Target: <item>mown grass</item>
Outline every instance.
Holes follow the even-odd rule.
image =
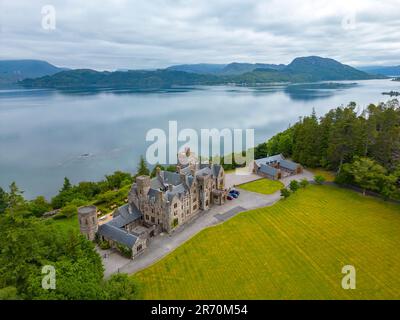
[[[373,198],[364,197],[354,192],[330,186],[309,186],[272,206],[245,212],[220,225],[204,230],[156,264],[132,276],[140,283],[140,297],[146,299],[385,299],[398,299],[400,295],[400,206]],[[344,290],[341,286],[342,275],[341,270],[344,265],[353,265],[357,272],[356,290]]]
[[[325,170],[321,168],[310,168],[306,170],[308,170],[314,174],[314,176],[319,175],[324,177],[326,182],[333,182],[335,179],[335,173],[331,171]]]
[[[240,188],[248,191],[255,192],[263,194],[271,194],[283,188],[284,188],[284,184],[282,182],[274,180],[266,179],[267,178],[262,178],[257,180],[243,184],[237,186]]]

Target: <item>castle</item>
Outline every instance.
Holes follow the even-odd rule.
[[[138,176],[129,193],[127,204],[115,210],[113,214],[113,219],[106,223],[98,225],[95,206],[78,208],[78,213],[81,231],[90,240],[94,240],[97,236],[101,241],[106,241],[113,247],[119,248],[123,246],[131,251],[133,258],[145,250],[150,239],[162,232],[171,233],[179,226],[192,219],[200,213],[214,205],[221,205],[225,203],[227,195],[225,187],[225,173],[223,167],[217,164],[200,164],[195,155],[188,149],[178,155],[178,163],[176,172],[163,171],[157,168],[155,177],[145,176]]]

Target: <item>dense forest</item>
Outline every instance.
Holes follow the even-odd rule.
[[[388,198],[400,198],[399,182],[400,178],[400,116],[399,101],[393,100],[378,105],[370,104],[365,110],[359,111],[357,105],[353,102],[346,107],[339,107],[330,111],[319,119],[314,112],[309,116],[301,118],[297,123],[273,137],[265,143],[258,145],[255,150],[255,157],[259,158],[273,154],[281,153],[307,167],[322,167],[336,172],[336,182],[342,184],[355,185],[367,190],[378,192]]]
[[[104,272],[100,257],[93,244],[80,234],[77,222],[77,207],[82,205],[93,204],[102,209],[105,213],[111,211],[115,206],[124,204],[134,177],[129,173],[117,171],[98,182],[82,182],[74,186],[66,177],[58,194],[49,202],[42,196],[29,201],[23,197],[23,193],[14,181],[7,191],[0,188],[0,300],[9,299],[135,299],[137,295],[137,285],[125,274],[117,274],[106,280],[102,279]],[[46,290],[42,288],[41,282],[43,278],[42,269],[46,265],[54,266],[56,271],[56,290]],[[149,171],[142,157],[138,167],[137,174],[156,174]],[[44,218],[43,214],[52,210],[56,210],[54,216]],[[175,167],[169,167],[168,170],[175,170]],[[66,223],[69,227],[63,227]]]

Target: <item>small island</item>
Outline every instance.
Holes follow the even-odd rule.
[[[396,96],[396,97],[400,95],[400,92],[396,91],[392,91],[388,92],[384,92],[381,94],[385,95],[389,95],[390,97],[395,96]]]

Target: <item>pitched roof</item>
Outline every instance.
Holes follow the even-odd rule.
[[[262,164],[267,164],[273,162],[279,162],[283,160],[284,160],[284,158],[282,154],[277,154],[279,155],[275,155],[264,158],[254,160],[259,167]]]
[[[281,167],[291,170],[296,170],[298,166],[298,164],[294,162],[287,160],[284,159],[280,161],[280,167]]]
[[[116,211],[114,215],[115,217],[109,222],[107,223],[119,228],[121,228],[130,223],[142,217],[142,213],[138,210],[134,204],[128,205],[130,204],[126,204],[126,205],[119,207]]]
[[[278,174],[278,169],[275,168],[268,165],[262,164],[261,164],[259,169],[258,170],[258,171],[271,176],[276,176],[277,172]]]
[[[107,224],[100,225],[98,231],[100,235],[105,237],[106,238],[114,241],[118,243],[123,244],[129,247],[131,249],[136,242],[138,238],[134,235],[129,233],[124,230],[110,224],[111,223],[105,223]]]
[[[177,185],[181,183],[181,181],[180,174],[175,172],[163,171],[161,171],[161,176],[163,180],[164,184],[168,184]]]
[[[217,164],[213,164],[212,167],[214,177],[217,177],[219,174],[221,170],[222,166]]]

